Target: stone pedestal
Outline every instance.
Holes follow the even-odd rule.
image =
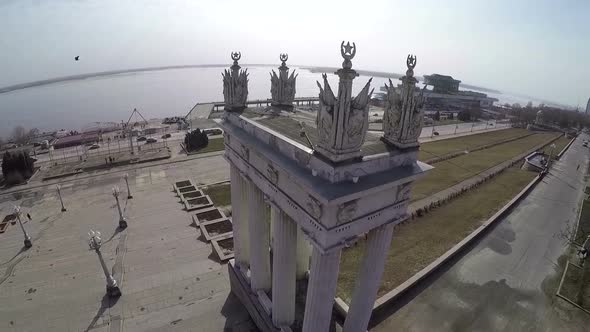
[[[344,326],[344,332],[351,332],[366,331],[382,276],[385,261],[391,241],[393,229],[393,225],[389,224],[375,229],[370,232],[367,240],[367,244],[362,262],[360,266],[359,274],[353,294],[349,311]]]
[[[238,297],[240,301],[245,307],[258,328],[263,332],[280,332],[280,330],[275,327],[269,315],[266,314],[266,310],[260,302],[258,296],[250,290],[249,280],[235,264],[235,260],[231,260],[227,265],[228,269],[231,288],[233,294]]]
[[[272,318],[274,325],[278,327],[285,326],[289,326],[293,323],[295,316],[295,280],[297,226],[286,214],[275,207],[271,208],[271,220],[274,225],[273,230],[274,246],[273,250],[272,297]]]
[[[262,192],[255,185],[248,181],[248,224],[250,241],[250,256],[251,286],[252,290],[256,291],[260,290],[267,291],[271,288],[270,260],[269,247],[269,225],[266,214],[266,206]]]
[[[328,331],[331,319],[339,267],[341,248],[332,252],[322,254],[317,248],[314,248],[311,261],[310,276],[307,292],[303,327],[302,332],[311,332]]]

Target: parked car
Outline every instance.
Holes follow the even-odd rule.
[[[100,147],[101,146],[97,144],[93,144],[89,146],[88,149],[90,150],[99,149]]]
[[[141,136],[137,138],[137,140],[138,142],[145,141],[148,139],[144,136]]]
[[[157,141],[157,139],[153,138],[147,138],[146,140],[146,144],[152,143],[156,143]]]
[[[438,136],[439,134],[439,132],[435,131],[433,133],[434,136]]]
[[[222,135],[223,134],[223,130],[220,128],[208,128],[201,130],[208,136],[218,135]]]
[[[162,135],[162,139],[166,139],[171,137],[171,134],[169,133],[165,133],[167,134]]]

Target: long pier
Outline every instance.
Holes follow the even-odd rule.
[[[293,104],[297,106],[306,105],[310,105],[319,104],[319,97],[303,97],[301,98],[294,98]],[[256,106],[260,107],[265,106],[270,106],[273,100],[269,99],[258,99],[256,100],[250,100],[246,102],[246,105],[250,106]],[[216,111],[223,110],[225,106],[225,102],[213,102],[213,110]]]

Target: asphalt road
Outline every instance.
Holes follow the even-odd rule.
[[[582,134],[559,161],[555,163],[550,173],[513,211],[502,220],[464,255],[428,279],[417,289],[412,291],[394,307],[374,318],[379,323],[370,331],[588,331],[590,317],[554,295],[562,272],[556,267],[559,257],[561,262],[565,261],[566,242],[560,234],[576,223],[579,204],[583,198],[584,172],[588,163],[588,149],[582,146],[582,141],[590,137]]]

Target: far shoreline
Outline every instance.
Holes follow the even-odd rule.
[[[3,87],[0,87],[0,94],[7,93],[19,90],[66,82],[82,80],[92,78],[117,75],[121,74],[182,69],[203,68],[225,68],[228,64],[204,64],[200,65],[182,65],[168,66],[146,67],[105,71],[64,76],[29,82],[21,83]],[[357,69],[358,73],[364,76],[369,76],[385,78],[391,78],[398,79],[404,75],[394,73]],[[335,72],[338,68],[315,66],[305,66],[291,65],[303,69],[308,70],[312,73]],[[502,94],[501,91],[473,85],[461,83],[464,88],[473,89],[490,93]],[[273,67],[277,64],[242,64],[243,67],[251,66],[252,67]],[[422,81],[422,76],[418,78]]]

